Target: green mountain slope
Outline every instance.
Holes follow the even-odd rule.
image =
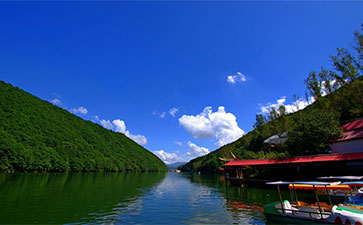
[[[312,104],[304,109],[288,115],[283,104],[276,109],[272,109],[269,113],[269,119],[261,114],[256,115],[255,129],[234,142],[224,146],[205,156],[194,159],[179,168],[183,171],[216,171],[224,164],[218,157],[225,157],[231,150],[238,159],[279,158],[285,158],[290,156],[320,154],[329,152],[329,141],[340,136],[342,132],[339,125],[359,118],[363,118],[363,22],[360,31],[354,31],[354,37],[353,44],[350,49],[338,48],[336,55],[329,55],[334,70],[329,70],[323,67],[320,72],[311,71],[305,81],[306,86],[311,95],[316,101]],[[264,144],[264,140],[273,135],[279,134],[288,131],[287,141],[279,145]],[[244,171],[253,175],[262,171]],[[307,92],[305,97],[308,99]]]
[[[265,123],[259,125],[257,120],[255,124],[256,128],[241,138],[214,151],[204,156],[196,158],[187,163],[179,168],[183,171],[198,171],[211,172],[216,171],[224,164],[218,157],[224,157],[231,151],[234,155],[240,159],[282,158],[293,156],[327,153],[329,150],[329,142],[332,138],[340,136],[340,124],[351,121],[355,119],[363,117],[363,109],[362,100],[360,94],[363,93],[363,77],[360,77],[350,83],[327,96],[322,97],[311,105],[300,111],[290,114],[283,114]],[[264,140],[273,135],[284,132],[289,131],[288,141],[284,144],[279,146],[271,146],[263,143]]]
[[[5,82],[0,81],[0,171],[76,171],[165,171],[167,170],[166,165],[156,156],[121,133],[116,133],[105,129],[99,125],[82,119],[61,108],[57,107]]]

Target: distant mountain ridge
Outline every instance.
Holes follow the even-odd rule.
[[[23,171],[64,172],[71,171],[75,172],[130,171],[134,172],[145,171],[166,171],[167,167],[158,157],[121,133],[116,133],[106,129],[99,125],[82,119],[71,113],[61,108],[51,104],[7,83],[0,80],[0,171]]]
[[[178,167],[183,165],[187,163],[188,162],[177,162],[170,164],[166,164],[169,170],[170,169],[177,169]]]

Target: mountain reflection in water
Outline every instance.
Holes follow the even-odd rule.
[[[30,223],[34,224],[39,223],[79,224],[96,223],[118,223],[127,224],[132,223],[145,224],[266,224],[263,214],[263,206],[268,203],[279,199],[274,188],[260,188],[233,186],[226,185],[222,177],[218,175],[207,175],[176,173],[88,173],[86,174],[0,174],[0,195],[2,203],[0,207],[0,223]],[[282,193],[287,197],[287,192]]]

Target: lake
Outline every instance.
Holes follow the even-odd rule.
[[[279,199],[275,188],[262,187],[258,188],[246,186],[230,186],[226,184],[222,176],[213,174],[203,175],[187,173],[85,173],[75,174],[71,173],[57,174],[51,173],[45,174],[33,173],[23,174],[17,173],[15,174],[0,174],[0,223],[15,224],[85,224],[89,223],[160,224],[266,224],[266,220],[263,214],[263,206],[268,203]],[[284,191],[284,196],[288,197],[288,192]]]

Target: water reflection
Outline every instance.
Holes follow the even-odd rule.
[[[161,181],[165,176],[165,174],[149,173],[138,174],[124,173],[89,173],[87,174],[0,174],[0,197],[2,204],[0,204],[0,223],[10,223],[14,224],[27,223],[71,223],[93,221],[92,215],[107,212],[112,212],[119,203],[123,207],[128,206],[142,195],[143,191],[151,187]]]
[[[279,200],[275,188],[240,186],[227,186],[222,176],[214,175],[184,174],[173,173],[163,174],[148,173],[142,174],[126,174],[111,173],[107,174],[0,174],[0,195],[2,202],[0,206],[0,223],[47,223],[80,224],[99,223],[132,224],[266,224],[263,214],[263,206],[267,203]],[[284,197],[288,197],[288,191],[283,191]]]

